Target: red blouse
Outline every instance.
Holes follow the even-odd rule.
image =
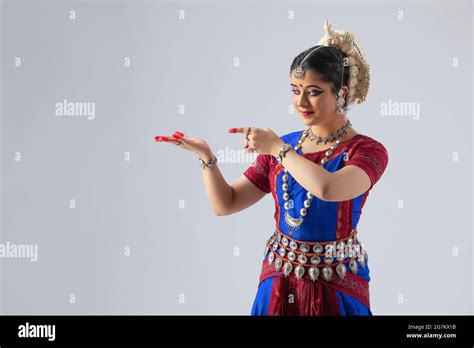
[[[383,144],[368,136],[362,134],[358,134],[348,140],[340,143],[331,156],[329,157],[329,161],[344,151],[348,153],[344,157],[344,166],[353,165],[362,169],[370,177],[371,185],[368,191],[380,180],[388,164],[388,153]],[[267,155],[259,154],[252,164],[244,173],[247,178],[261,190],[266,193],[271,193],[270,181],[270,172],[272,168],[276,166],[277,162],[273,155]],[[324,157],[325,150],[303,154],[301,155],[317,163]]]

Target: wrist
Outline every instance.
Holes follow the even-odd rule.
[[[217,159],[212,153],[211,155],[213,156],[209,158],[207,155],[199,158],[200,167],[203,169],[208,168],[214,168],[217,163],[218,160]]]
[[[212,151],[210,150],[205,152],[199,153],[198,154],[199,158],[207,162],[209,160],[214,158],[214,155]]]
[[[282,163],[284,158],[285,158],[287,153],[292,149],[292,145],[288,143],[284,143],[283,141],[283,145],[281,145],[279,149],[275,155],[276,161],[277,161],[279,165],[283,165]]]
[[[276,156],[280,150],[281,146],[285,144],[285,142],[280,139],[279,141],[275,143],[273,147],[272,154],[274,156]]]

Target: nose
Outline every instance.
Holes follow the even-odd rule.
[[[307,101],[304,95],[300,95],[297,99],[296,101],[296,105],[299,107],[300,107],[304,106],[303,107],[307,105]]]

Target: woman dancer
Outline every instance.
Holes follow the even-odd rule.
[[[365,101],[370,81],[369,67],[362,47],[351,33],[335,29],[325,20],[325,34],[318,44],[296,56],[289,71],[294,105],[307,129],[291,132],[280,137],[269,128],[240,127],[230,129],[229,133],[244,133],[245,151],[255,151],[259,154],[252,164],[234,184],[230,185],[226,182],[216,164],[217,159],[205,140],[189,137],[178,131],[171,136],[157,136],[154,140],[169,142],[198,154],[208,197],[215,213],[221,216],[235,213],[252,206],[270,192],[275,202],[275,232],[267,239],[257,293],[251,310],[251,315],[370,315],[368,254],[361,244],[357,229],[362,210],[370,191],[383,174],[388,164],[388,152],[382,144],[373,138],[357,132],[345,114],[348,110],[348,105]]]

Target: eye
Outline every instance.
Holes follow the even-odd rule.
[[[311,90],[308,92],[310,96],[316,96],[322,93],[322,91],[315,90]],[[293,89],[290,90],[296,95],[300,94],[299,93],[299,90]]]

